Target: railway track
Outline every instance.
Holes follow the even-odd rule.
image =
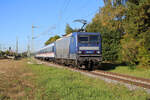
[[[99,75],[107,78],[119,81],[130,84],[145,88],[150,89],[150,79],[141,78],[127,75],[121,74],[110,72],[103,71],[97,70],[90,73],[94,74]]]
[[[147,89],[150,94],[150,79],[141,78],[127,75],[121,74],[110,72],[99,70],[90,71],[78,69],[76,68],[68,67],[61,65],[51,63],[47,62],[42,63],[45,64],[49,66],[59,67],[64,68],[64,67],[70,70],[77,72],[82,72],[80,73],[85,74],[89,76],[99,77],[103,77],[103,78],[118,82],[119,84],[120,82],[123,83],[128,84],[132,86],[143,87],[141,88]]]

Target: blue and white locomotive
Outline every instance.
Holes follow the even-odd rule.
[[[74,32],[70,34],[59,39],[45,47],[40,50],[35,56],[37,58],[52,61],[55,63],[67,65],[71,65],[75,67],[81,67],[83,66],[88,69],[93,69],[95,64],[96,65],[99,64],[102,60],[102,46],[101,41],[102,39],[100,33],[96,33],[80,32]]]

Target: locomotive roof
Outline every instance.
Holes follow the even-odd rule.
[[[68,37],[72,35],[72,33],[71,33],[67,35],[65,35],[62,37],[56,40],[57,41],[63,39],[64,37]]]

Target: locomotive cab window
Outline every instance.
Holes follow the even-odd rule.
[[[89,39],[89,37],[87,36],[79,36],[78,39],[80,43],[87,43]]]
[[[87,36],[82,35],[78,36],[78,41],[81,43],[99,43],[99,35],[89,35]]]

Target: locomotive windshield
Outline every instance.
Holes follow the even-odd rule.
[[[81,43],[86,42],[88,42],[88,37],[86,36],[79,36],[79,40]]]
[[[98,42],[98,36],[96,35],[91,35],[93,36],[89,36],[89,42]]]
[[[99,36],[97,35],[87,35],[89,36],[85,35],[87,36],[83,35],[79,35],[78,40],[80,43],[98,43],[99,41]]]

